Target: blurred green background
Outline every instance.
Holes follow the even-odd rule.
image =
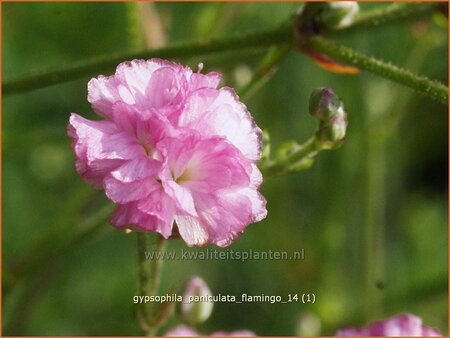
[[[265,181],[262,190],[268,201],[268,217],[262,222],[249,226],[242,237],[229,248],[237,250],[305,250],[306,259],[302,261],[167,261],[164,266],[161,293],[195,275],[203,276],[214,293],[285,295],[289,293],[315,292],[316,304],[216,304],[212,317],[198,329],[204,333],[220,330],[250,329],[260,335],[331,334],[344,325],[360,325],[401,312],[410,312],[423,317],[425,323],[447,333],[448,270],[447,155],[448,123],[447,108],[397,85],[367,73],[351,76],[328,73],[299,52],[291,51],[269,82],[245,102],[260,127],[270,132],[273,150],[286,140],[305,141],[315,132],[316,121],[308,115],[308,100],[311,90],[321,86],[331,86],[345,103],[350,122],[346,142],[339,150],[320,153],[313,167],[307,171]],[[88,77],[79,80],[17,95],[4,96],[2,104],[3,221],[2,236],[3,335],[135,335],[139,332],[134,319],[132,296],[136,294],[136,239],[104,224],[81,239],[73,240],[86,227],[97,210],[110,203],[101,192],[94,192],[74,171],[74,158],[65,129],[71,111],[89,118],[95,118],[86,99]],[[17,78],[42,69],[51,70],[82,59],[139,49],[139,24],[135,17],[143,8],[129,3],[2,3],[3,80]],[[151,5],[153,44],[163,37],[169,43],[275,27],[295,12],[301,3],[157,3]],[[446,19],[436,13],[420,20],[411,20],[337,34],[332,39],[448,84],[448,52]],[[183,60],[193,66],[203,61],[206,70],[218,70],[226,73],[222,85],[240,86],[246,81],[264,54],[263,50],[250,50]],[[377,242],[381,250],[376,264],[383,277],[379,280],[366,280],[369,261],[364,253],[369,243]],[[169,242],[169,250],[179,250],[186,245],[178,239]],[[360,9],[365,10],[386,4],[362,3]],[[379,229],[379,239],[367,235],[367,229]],[[320,321],[321,329],[316,331],[310,317]],[[159,334],[179,322],[175,317]]]

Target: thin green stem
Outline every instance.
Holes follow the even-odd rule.
[[[120,63],[126,60],[149,58],[184,58],[194,56],[211,54],[231,50],[254,49],[266,48],[271,45],[291,42],[292,38],[291,28],[284,25],[275,29],[266,30],[252,33],[238,34],[227,37],[191,42],[176,44],[168,47],[147,51],[120,53],[81,61],[49,72],[45,71],[26,77],[9,81],[3,82],[3,94],[5,95],[33,90],[64,82],[70,81],[89,76],[94,76],[101,72],[108,72],[114,69]]]
[[[162,257],[156,257],[150,261],[147,256],[147,252],[149,252],[150,247],[147,233],[137,232],[137,239],[138,263],[138,291],[140,296],[151,296],[157,294],[159,285],[163,261]],[[150,336],[154,335],[159,323],[154,320],[159,316],[155,313],[155,308],[152,303],[141,303],[137,309],[137,316],[138,322],[143,334]],[[153,252],[164,252],[167,241],[162,236],[158,236],[152,248]]]
[[[138,232],[136,234],[137,242],[138,264],[138,287],[139,295],[144,296],[148,294],[148,287],[150,280],[150,265],[148,259],[147,261],[146,253],[149,252],[149,247],[147,235],[146,233]],[[144,305],[143,310],[145,317],[147,316],[147,307]]]
[[[160,281],[163,264],[163,259],[155,259],[151,261],[151,269],[153,276],[150,282],[148,291],[150,295],[156,294],[159,288]],[[162,236],[158,236],[153,246],[153,252],[157,252],[162,253],[165,251],[167,242]]]
[[[157,57],[162,58],[184,58],[233,50],[266,48],[271,45],[294,43],[293,31],[290,20],[285,24],[277,28],[257,32],[242,34],[236,34],[232,36],[177,44],[172,46],[159,49],[134,52],[119,53],[80,61],[51,71],[45,70],[20,78],[4,81],[1,86],[4,95],[24,92],[99,74],[99,73],[112,71],[117,64],[126,60]],[[344,31],[363,26],[377,25],[408,17],[427,13],[436,8],[436,4],[393,4],[360,14],[353,24],[340,30]]]
[[[391,22],[396,22],[402,19],[416,17],[424,15],[436,10],[438,4],[433,2],[427,3],[410,3],[406,2],[402,3],[395,2],[388,5],[377,8],[372,10],[359,13],[353,22],[351,26],[341,28],[337,31],[351,31],[355,29],[360,29],[369,26],[379,26],[379,25]]]
[[[300,171],[309,168],[313,163],[315,157],[320,151],[334,149],[338,148],[344,142],[347,126],[347,116],[342,102],[334,93],[330,88],[319,88],[312,92],[309,101],[309,113],[318,120],[318,128],[315,134],[304,143],[300,145],[294,141],[287,142],[281,146],[276,153],[274,160],[270,160],[270,152],[269,145],[265,145],[264,155],[261,165],[262,173],[267,177]],[[264,137],[267,141],[269,136]]]
[[[292,48],[292,44],[279,45],[281,46],[272,47],[263,58],[257,68],[254,75],[248,83],[238,91],[239,95],[243,101],[250,97],[264,85],[275,73],[279,64],[287,55]]]
[[[431,80],[424,76],[420,76],[415,74],[410,71],[374,58],[340,45],[321,37],[315,37],[308,40],[307,44],[310,48],[327,56],[333,59],[359,68],[408,87],[428,96],[433,99],[443,104],[448,105],[448,87],[437,81]]]
[[[322,148],[320,143],[314,135],[307,141],[302,145],[297,145],[295,150],[292,151],[282,159],[279,159],[275,161],[270,161],[267,163],[261,165],[261,170],[265,178],[269,177],[281,175],[286,174],[293,171],[297,171],[308,168],[312,163],[313,159]]]

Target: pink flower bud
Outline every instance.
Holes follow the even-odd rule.
[[[212,295],[212,293],[205,281],[199,277],[192,277],[188,282],[183,298],[183,302],[181,306],[181,311],[183,319],[188,323],[192,325],[203,323],[205,321],[209,318],[212,312],[213,308],[213,301],[208,301],[207,297]]]

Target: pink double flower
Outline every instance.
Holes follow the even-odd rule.
[[[217,88],[222,76],[218,73],[194,73],[190,68],[174,63],[158,59],[126,61],[118,66],[115,75],[108,77],[100,76],[91,80],[88,85],[88,100],[96,113],[104,119],[96,121],[88,120],[74,113],[70,117],[68,134],[73,140],[73,147],[76,157],[76,170],[84,179],[95,187],[105,189],[106,196],[118,205],[110,220],[114,226],[142,231],[159,232],[165,239],[171,236],[174,224],[178,227],[179,234],[189,246],[200,246],[212,243],[222,247],[230,245],[250,223],[259,221],[266,216],[266,201],[258,190],[262,180],[262,176],[256,165],[261,156],[261,130],[256,125],[246,107],[239,99],[233,89],[227,87]]]

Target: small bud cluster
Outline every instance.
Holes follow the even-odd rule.
[[[347,125],[347,116],[342,102],[337,95],[335,95],[332,89],[323,87],[325,88],[319,88],[313,91],[310,97],[309,106],[310,114],[318,118],[319,120],[319,129],[316,134],[317,139],[321,144],[324,149],[330,149],[335,148],[341,144],[345,137]]]
[[[350,26],[354,21],[356,16],[359,12],[359,4],[355,1],[339,1],[335,2],[309,2],[304,5],[297,18],[297,28],[300,36],[320,34],[328,30],[338,30]]]

